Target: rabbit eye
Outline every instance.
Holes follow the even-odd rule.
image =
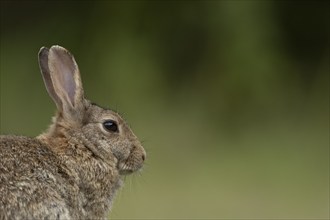
[[[115,121],[111,120],[108,120],[104,122],[103,123],[104,128],[108,131],[114,132],[118,132],[118,127]]]

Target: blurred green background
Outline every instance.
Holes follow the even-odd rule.
[[[125,187],[118,193],[110,218],[164,218],[311,218],[329,218],[329,17],[329,1],[70,1],[1,1],[0,59],[1,93],[1,134],[13,133],[35,136],[47,128],[55,108],[44,87],[37,63],[37,54],[40,47],[58,44],[70,50],[75,56],[80,68],[87,97],[95,102],[119,111],[131,125],[134,131],[143,142],[148,154],[146,165],[142,173],[127,177]]]

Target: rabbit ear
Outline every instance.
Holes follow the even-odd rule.
[[[46,48],[42,48],[39,53],[39,62],[46,87],[49,94],[53,99],[57,106],[58,110],[64,113],[64,115],[77,115],[76,112],[80,110],[83,105],[83,90],[79,70],[74,58],[65,48],[58,46],[52,46],[49,50]]]
[[[48,93],[56,104],[58,109],[61,109],[62,107],[61,101],[55,92],[50,73],[48,65],[48,61],[49,49],[45,47],[42,47],[39,52],[38,56],[39,60],[39,65],[43,79],[45,85]]]

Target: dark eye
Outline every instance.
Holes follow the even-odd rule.
[[[104,122],[103,123],[104,128],[108,131],[114,132],[118,132],[118,127],[116,122],[112,120],[108,120]]]

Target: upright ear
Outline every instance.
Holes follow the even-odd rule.
[[[51,97],[55,103],[59,111],[63,113],[65,117],[66,116],[76,116],[83,106],[84,98],[82,85],[79,70],[74,58],[65,48],[58,46],[52,46],[49,50],[44,47],[40,49],[39,56],[39,63],[44,82],[48,93]]]

